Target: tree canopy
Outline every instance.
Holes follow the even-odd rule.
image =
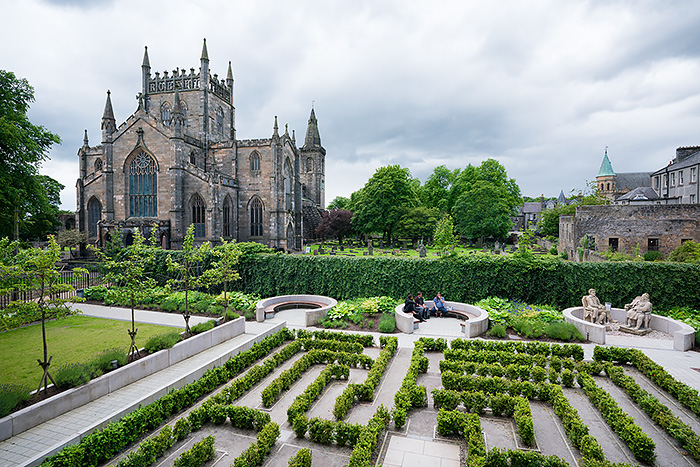
[[[60,138],[43,127],[32,124],[27,117],[29,106],[34,100],[34,91],[26,79],[17,78],[12,72],[0,70],[0,236],[13,237],[15,210],[17,208],[20,225],[20,238],[25,239],[39,238],[54,230],[58,223],[57,219],[60,191],[64,186],[48,176],[39,175],[38,171],[42,162],[48,158],[48,151],[54,143],[60,143]]]
[[[510,217],[510,208],[507,202],[502,196],[502,190],[491,182],[484,180],[477,180],[468,190],[460,196],[452,210],[460,233],[470,238],[496,237],[501,238],[505,237],[512,225]]]
[[[382,233],[390,242],[394,231],[401,217],[401,208],[410,208],[418,205],[419,201],[411,174],[407,168],[403,168],[398,165],[391,165],[378,169],[361,190],[352,194],[350,210],[354,212],[353,223],[355,229],[361,233]]]

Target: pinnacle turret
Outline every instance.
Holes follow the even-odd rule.
[[[149,68],[150,70],[150,63],[149,59],[147,46],[145,46],[145,48],[143,60],[142,67]]]
[[[116,121],[114,115],[113,109],[110,95],[111,93],[108,89],[107,93],[107,97],[101,125],[101,129],[108,134],[113,133],[116,129]]]
[[[608,157],[607,150],[606,146],[604,157],[599,170],[598,177],[603,176],[614,176],[615,174],[610,161]]]
[[[204,38],[203,43],[202,53],[201,56],[201,60],[204,61],[204,60],[209,61],[208,53],[206,43],[206,38]]]
[[[278,137],[279,135],[279,130],[277,116],[275,116],[274,121],[273,132],[273,136]]]
[[[84,132],[83,147],[89,147],[89,143],[87,129],[85,129]]]

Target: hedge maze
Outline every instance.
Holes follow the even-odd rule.
[[[436,439],[463,446],[463,464],[469,466],[531,466],[700,465],[700,398],[697,391],[675,380],[639,350],[596,347],[593,361],[585,362],[581,346],[541,343],[419,338],[412,349],[399,349],[397,337],[382,336],[377,343],[372,335],[284,329],[206,373],[203,377],[120,419],[47,460],[45,466],[170,466],[231,465],[236,467],[271,466],[306,466],[313,465],[365,467],[382,464],[387,436]]]

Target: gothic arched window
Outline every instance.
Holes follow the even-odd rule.
[[[196,156],[193,150],[190,154],[189,159],[190,163],[194,165],[196,165]]]
[[[102,164],[102,159],[98,158],[97,158],[94,163],[94,171],[97,172],[102,170],[103,162]]]
[[[223,206],[223,237],[232,237],[232,232],[231,218],[232,204],[231,197],[227,195],[224,201]]]
[[[263,205],[259,198],[255,197],[250,204],[250,215],[251,237],[259,237],[263,235]]]
[[[194,233],[195,237],[205,237],[205,207],[203,199],[197,194],[195,194],[192,199],[190,204],[192,217],[192,222],[194,226]]]
[[[223,136],[224,132],[224,113],[222,108],[218,107],[216,114],[217,129],[219,134],[219,135]]]
[[[131,161],[128,168],[129,184],[129,204],[131,217],[157,217],[157,169],[155,159],[144,151],[140,151]]]
[[[88,204],[88,232],[90,237],[97,237],[97,223],[101,220],[102,214],[102,207],[100,202],[96,197],[92,197]]]
[[[171,115],[171,110],[170,106],[168,102],[166,102],[162,104],[161,109],[161,121],[165,126],[170,127]]]
[[[260,156],[257,152],[253,152],[250,157],[250,170],[253,172],[259,172],[260,170]]]
[[[309,172],[313,172],[313,170],[314,162],[312,158],[308,158],[306,162],[306,171]]]

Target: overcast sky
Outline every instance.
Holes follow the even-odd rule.
[[[60,135],[64,143],[54,147],[42,171],[63,183],[62,208],[75,210],[75,182],[78,176],[77,152],[87,128],[91,145],[100,144],[100,120],[109,88],[118,125],[136,110],[144,46],[148,46],[152,71],[198,68],[203,38],[207,39],[211,72],[224,77],[230,60],[234,71],[237,136],[242,139],[271,137],[275,114],[295,132],[301,146],[313,101],[326,157],[326,203],[361,188],[378,167],[398,163],[424,182],[436,165],[459,168],[493,157],[502,163],[526,196],[553,196],[581,189],[596,176],[606,147],[616,172],[654,171],[667,165],[679,146],[700,145],[700,1],[648,1],[512,0],[412,1],[406,0],[288,1],[0,0],[3,22],[0,32],[0,67],[29,80],[37,96],[29,118]]]

